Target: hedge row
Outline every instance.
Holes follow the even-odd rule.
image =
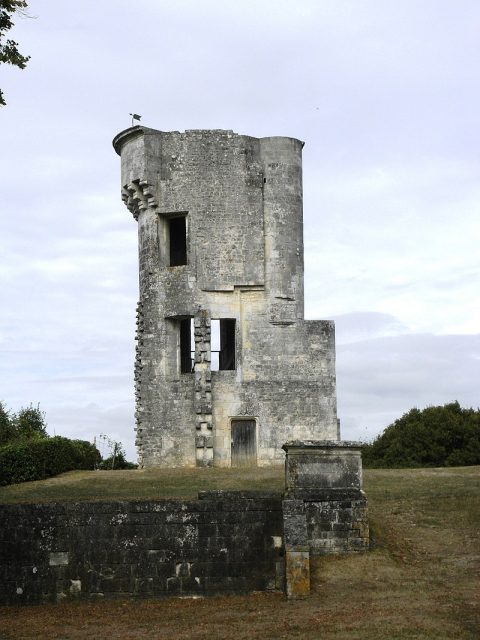
[[[87,441],[77,440],[72,440],[59,436],[49,438],[43,438],[13,443],[0,448],[0,485],[4,485],[47,478],[67,471],[79,469],[94,469],[96,464],[100,463],[101,457],[96,447]]]

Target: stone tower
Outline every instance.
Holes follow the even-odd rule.
[[[112,144],[121,158],[122,198],[138,223],[140,286],[137,327],[137,357],[135,362],[137,442],[141,466],[221,466],[268,465],[283,462],[282,443],[293,440],[337,440],[334,325],[329,321],[305,321],[303,288],[302,141],[286,137],[255,138],[223,130],[192,130],[184,132],[164,132],[137,125],[118,134]]]

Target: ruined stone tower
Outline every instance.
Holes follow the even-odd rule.
[[[137,439],[140,463],[144,467],[211,465],[222,466],[265,465],[283,462],[282,444],[289,440],[337,440],[334,327],[332,321],[304,321],[303,276],[302,141],[285,137],[254,138],[222,130],[194,130],[183,132],[163,132],[137,125],[118,134],[112,144],[121,157],[122,198],[139,225],[140,298],[138,303],[137,354],[135,367]]]

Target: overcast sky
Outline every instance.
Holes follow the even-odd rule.
[[[0,293],[0,397],[12,411],[39,401],[52,433],[88,439],[102,433],[125,444],[130,459],[135,458],[133,379],[135,308],[138,292],[136,223],[120,200],[120,162],[110,143],[115,134],[130,126],[129,111],[142,114],[142,124],[162,130],[223,128],[254,136],[286,135],[304,140],[304,189],[306,318],[334,318],[337,328],[338,407],[343,439],[369,439],[410,408],[458,400],[465,406],[479,407],[480,353],[479,251],[480,233],[480,139],[478,122],[480,87],[480,3],[476,0],[129,0],[30,0],[30,19],[18,19],[10,35],[31,58],[25,71],[1,65],[0,80],[8,105],[0,110]]]

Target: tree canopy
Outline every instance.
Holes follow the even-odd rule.
[[[363,446],[363,462],[365,467],[397,468],[406,467],[432,467],[476,465],[480,464],[480,410],[462,408],[457,401],[441,406],[432,406],[421,410],[413,408],[386,428],[372,443]]]
[[[0,447],[13,441],[24,440],[29,440],[48,437],[46,429],[47,425],[44,412],[41,411],[38,405],[36,407],[32,405],[26,408],[22,408],[15,414],[11,414],[0,401]]]
[[[13,26],[12,16],[16,13],[20,14],[24,14],[27,7],[27,0],[0,0],[0,63],[6,63],[16,66],[21,69],[24,69],[30,57],[22,55],[18,49],[18,43],[10,39],[5,40],[6,34]],[[3,106],[6,104],[3,94],[0,88],[0,105]]]

